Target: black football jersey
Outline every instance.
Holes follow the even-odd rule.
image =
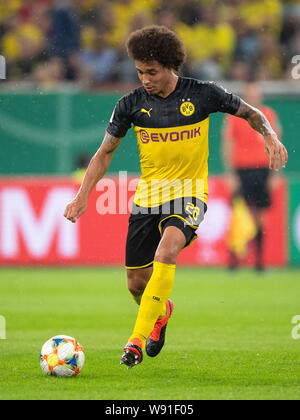
[[[142,174],[135,196],[135,204],[147,207],[153,207],[173,199],[185,196],[194,196],[206,202],[208,190],[207,185],[208,168],[207,164],[209,152],[208,138],[209,126],[209,114],[219,112],[235,114],[240,107],[240,98],[224,89],[213,82],[203,82],[195,79],[179,77],[175,90],[166,98],[147,93],[144,87],[140,87],[120,99],[116,106],[107,129],[108,133],[115,137],[120,138],[124,137],[132,125],[136,134],[140,155],[141,170]]]

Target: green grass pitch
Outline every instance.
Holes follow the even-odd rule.
[[[221,269],[200,269],[178,268],[172,298],[175,304],[174,313],[168,327],[166,346],[155,360],[145,356],[143,363],[130,370],[119,364],[122,350],[132,330],[137,315],[137,307],[126,288],[125,270],[121,268],[65,269],[33,269],[0,269],[0,315],[5,316],[7,327],[7,340],[0,340],[0,399],[85,399],[118,400],[169,399],[173,400],[232,399],[300,399],[300,340],[292,339],[292,318],[300,313],[300,271],[295,269],[273,270],[261,275],[249,270],[242,270],[233,274]],[[52,335],[64,334],[76,337],[84,347],[86,354],[86,365],[77,378],[57,378],[44,376],[39,364],[39,355],[42,344]]]

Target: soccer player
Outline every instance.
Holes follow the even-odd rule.
[[[242,120],[231,115],[226,115],[223,133],[223,155],[225,165],[230,174],[234,190],[234,196],[242,195],[251,210],[257,231],[255,240],[256,248],[256,270],[261,271],[264,269],[263,258],[263,217],[264,209],[268,208],[271,204],[270,194],[269,190],[270,178],[269,162],[264,150],[264,137],[258,132],[253,130],[246,121]],[[243,99],[261,111],[269,120],[279,139],[281,136],[281,131],[278,120],[278,117],[275,111],[262,103],[262,93],[259,85],[254,82],[249,82],[244,85],[243,94]],[[231,252],[229,267],[233,269],[238,266],[238,257]]]
[[[170,298],[173,285],[177,258],[183,248],[191,244],[196,237],[195,233],[206,212],[208,164],[208,131],[210,114],[218,111],[231,114],[244,119],[256,130],[264,136],[265,151],[269,159],[270,168],[278,170],[281,164],[284,168],[288,159],[287,152],[266,118],[260,111],[214,83],[181,77],[176,74],[185,59],[184,46],[176,34],[163,26],[151,26],[134,32],[130,35],[126,45],[129,56],[134,60],[142,86],[120,99],[116,106],[101,146],[90,162],[82,184],[75,198],[66,208],[65,217],[75,223],[86,209],[89,195],[96,184],[105,175],[115,151],[132,124],[136,133],[140,156],[141,176],[135,195],[132,213],[130,217],[126,248],[126,265],[129,290],[139,306],[138,316],[132,333],[124,349],[121,361],[130,368],[142,362],[144,348],[149,356],[154,357],[160,352],[164,344],[167,324],[173,310],[173,304]]]

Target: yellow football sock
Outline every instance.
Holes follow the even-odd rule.
[[[158,317],[163,317],[166,312],[166,304],[170,296],[173,287],[176,265],[162,263],[154,261],[153,266],[153,273],[143,293],[138,315],[132,336],[130,337],[129,342],[134,338],[139,338],[142,342],[143,349],[144,348],[146,341],[152,331]]]

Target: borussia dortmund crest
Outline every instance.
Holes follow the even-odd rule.
[[[186,101],[181,104],[180,109],[181,114],[188,117],[189,116],[193,115],[195,111],[195,106],[190,102]]]

